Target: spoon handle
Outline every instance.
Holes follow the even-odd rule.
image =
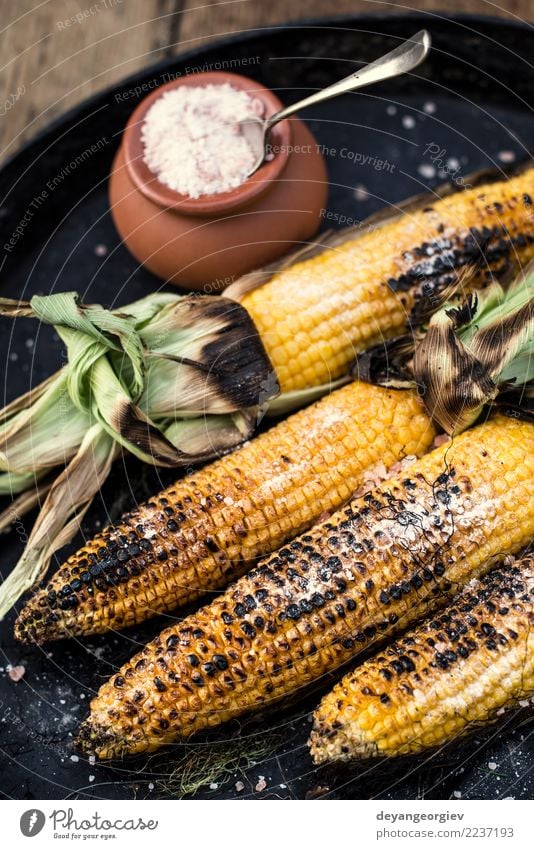
[[[309,106],[329,100],[343,93],[356,90],[370,84],[403,74],[417,67],[428,54],[431,43],[430,35],[427,30],[421,30],[409,39],[403,42],[393,50],[345,78],[318,92],[304,99],[281,110],[270,117],[266,123],[266,131],[278,122]]]

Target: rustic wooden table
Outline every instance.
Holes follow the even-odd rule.
[[[4,159],[48,121],[89,95],[146,65],[171,54],[229,34],[306,17],[360,12],[377,13],[404,12],[415,9],[427,11],[431,14],[459,11],[526,19],[532,18],[532,0],[419,0],[393,2],[384,0],[290,0],[192,0],[44,0],[0,0],[2,26],[0,30],[2,81],[0,100],[0,160]]]

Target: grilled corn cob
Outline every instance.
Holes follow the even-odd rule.
[[[478,725],[495,719],[501,709],[517,705],[518,701],[534,694],[534,559],[527,556],[515,566],[496,569],[466,590],[440,615],[412,631],[343,679],[322,701],[315,714],[310,741],[311,752],[315,763],[369,757],[406,755],[443,745]]]
[[[445,188],[397,207],[395,214],[367,220],[365,228],[352,229],[312,248],[315,257],[286,259],[281,266],[249,275],[229,288],[222,308],[219,298],[175,299],[165,295],[156,310],[145,300],[129,305],[125,314],[79,303],[73,292],[34,298],[29,302],[2,299],[3,314],[38,317],[56,326],[71,351],[66,399],[92,416],[98,411],[99,425],[89,429],[68,467],[56,479],[20,559],[0,589],[0,618],[44,575],[53,551],[73,536],[99,482],[107,476],[118,442],[151,463],[187,465],[237,445],[253,427],[256,405],[269,402],[271,411],[287,411],[310,402],[348,379],[348,367],[355,353],[403,329],[415,308],[452,281],[460,268],[475,265],[474,286],[485,280],[479,259],[487,259],[487,270],[510,273],[534,257],[531,191],[534,187],[533,167],[509,179],[491,182],[470,178],[472,188],[447,196]],[[163,378],[167,370],[172,390],[163,401],[154,395],[155,374]],[[79,356],[79,346],[94,346],[95,336],[103,347],[97,359]],[[25,488],[34,479],[5,468],[14,486]],[[239,369],[248,363],[255,379],[235,382],[237,356]],[[20,435],[16,417],[8,429],[15,446]],[[80,389],[88,379],[99,398],[90,398]],[[18,399],[27,412],[38,406],[29,399]],[[76,484],[65,497],[54,497],[65,490],[67,478]],[[77,591],[62,603],[77,606]],[[85,461],[93,453],[99,462],[88,465]],[[153,378],[144,385],[149,371]]]
[[[517,552],[534,534],[534,425],[498,416],[422,457],[406,473],[357,498],[330,518],[265,560],[206,607],[163,632],[103,685],[91,706],[91,714],[80,730],[79,746],[104,758],[151,750],[291,694],[349,660],[359,649],[417,620],[449,598],[460,587],[508,553]]]
[[[414,391],[397,392],[354,382],[309,408],[294,415],[241,448],[159,494],[124,518],[120,524],[106,529],[65,562],[49,583],[28,601],[14,626],[17,639],[37,642],[122,628],[196,599],[204,593],[221,588],[240,575],[255,558],[269,553],[310,526],[323,512],[338,509],[365,480],[365,472],[378,463],[387,469],[405,455],[420,455],[429,448],[436,434]]]
[[[408,315],[421,295],[427,296],[440,291],[451,282],[460,268],[480,259],[482,249],[489,268],[495,272],[503,269],[516,270],[534,257],[534,226],[532,222],[532,196],[534,192],[534,169],[530,168],[513,178],[480,185],[437,199],[436,193],[415,201],[408,201],[386,220],[384,216],[355,235],[353,230],[334,240],[333,246],[310,258],[284,268],[261,287],[246,292],[246,280],[228,289],[226,294],[238,298],[253,320],[276,372],[283,393],[327,383],[345,374],[356,353],[388,337],[395,336],[405,328]]]

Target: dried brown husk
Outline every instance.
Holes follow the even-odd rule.
[[[423,339],[416,348],[413,363],[414,377],[419,385],[426,408],[435,421],[449,434],[460,432],[477,420],[485,406],[499,404],[499,396],[506,394],[508,401],[515,396],[517,409],[522,401],[528,401],[530,393],[525,391],[534,379],[534,266],[530,266],[506,291],[495,281],[486,291],[471,294],[461,305],[443,309],[432,317]]]
[[[431,316],[427,324],[413,328],[411,333],[374,346],[357,357],[352,374],[359,379],[394,389],[415,388],[419,391],[429,415],[448,435],[456,434],[473,424],[487,408],[498,407],[507,414],[527,418],[534,418],[534,265],[530,265],[515,281],[501,283],[495,280],[483,289],[472,292],[470,283],[476,269],[466,268],[455,283],[441,296],[450,300]]]

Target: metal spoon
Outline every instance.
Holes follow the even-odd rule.
[[[255,161],[247,176],[252,175],[261,165],[265,159],[267,138],[272,128],[279,122],[307,107],[333,98],[343,93],[356,90],[370,84],[398,76],[414,69],[426,58],[431,45],[430,34],[425,30],[421,30],[393,50],[333,85],[279,111],[266,119],[252,118],[239,122],[239,126],[255,155]]]

